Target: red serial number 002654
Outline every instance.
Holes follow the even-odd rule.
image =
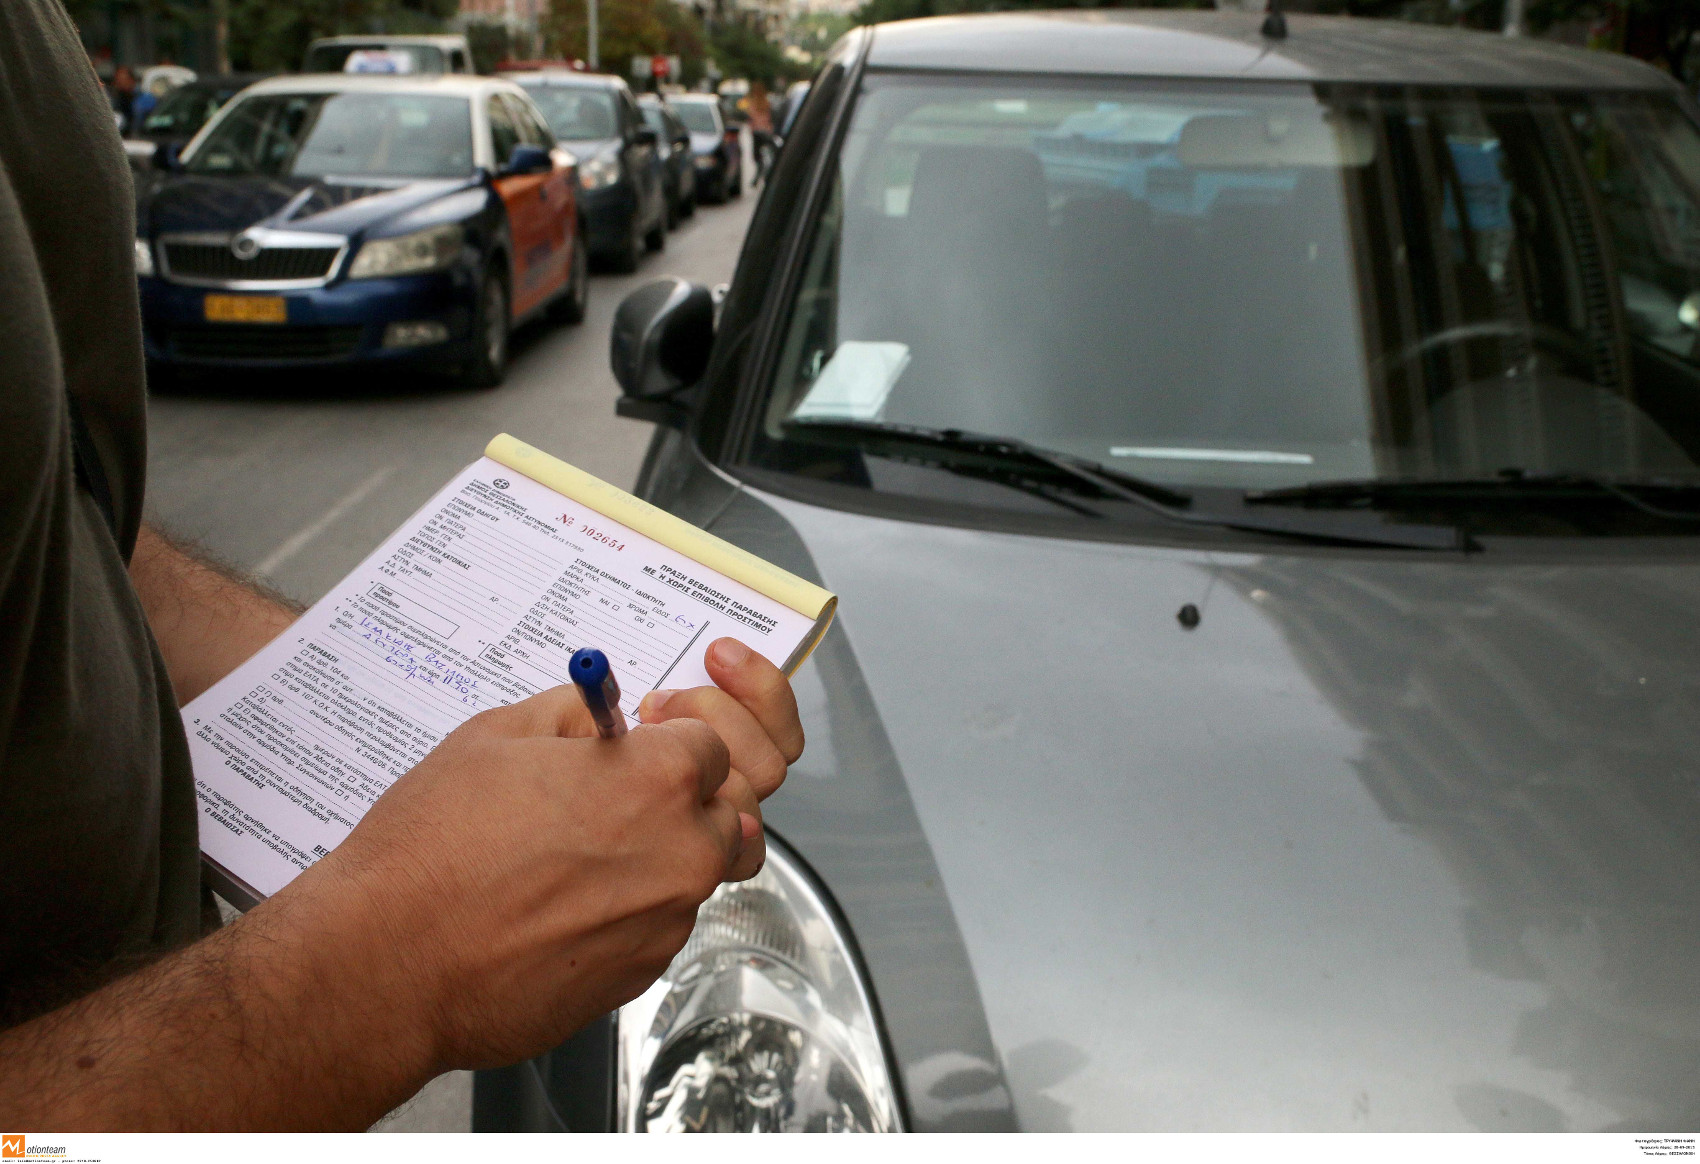
[[[584,527],[579,531],[582,536],[598,541],[620,551],[624,550],[624,543],[618,541],[613,537],[607,534],[589,527]]]

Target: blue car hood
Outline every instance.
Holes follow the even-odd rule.
[[[164,232],[193,231],[235,232],[260,224],[281,228],[351,235],[447,195],[479,185],[479,177],[360,184],[309,179],[186,175],[167,180],[142,198],[138,207],[138,232],[149,236]]]
[[[887,520],[762,495],[763,521],[748,490],[723,524],[736,541],[812,568],[841,598],[836,630],[853,671],[814,659],[796,677],[811,744],[768,819],[839,891],[882,995],[901,993],[890,964],[924,935],[889,933],[931,872],[871,881],[893,839],[880,834],[900,797],[878,811],[849,771],[879,749],[845,746],[847,690],[864,686],[886,753],[930,847],[965,949],[1016,1119],[1027,1129],[1669,1130],[1700,1127],[1700,544],[1668,555],[1546,562],[1327,551],[1232,553],[1034,537]],[[948,1077],[905,1054],[906,1029],[893,1033],[916,1124],[949,1127],[952,1094],[971,1085],[994,1108],[999,1090],[979,1067]],[[907,1028],[933,1021],[915,1010],[887,1020]],[[1176,616],[1186,603],[1202,614],[1191,631]]]

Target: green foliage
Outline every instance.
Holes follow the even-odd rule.
[[[473,57],[474,67],[478,73],[487,75],[495,72],[499,63],[511,57],[513,48],[509,31],[506,25],[491,21],[474,21],[468,23],[464,29]]]
[[[784,57],[779,46],[768,40],[756,25],[736,20],[727,20],[719,23],[710,36],[710,49],[716,64],[724,76],[763,82],[771,87],[782,76],[788,77],[794,68]]]
[[[458,6],[454,0],[290,0],[289,4],[272,0],[229,0],[230,57],[233,69],[291,70],[300,68],[308,43],[316,37],[346,34],[383,33],[425,33],[441,31]]]
[[[687,81],[700,77],[706,54],[706,41],[696,16],[671,0],[598,0],[599,50],[601,68],[607,72],[627,74],[632,56],[679,55]],[[588,16],[585,0],[564,0],[552,5],[545,24],[545,43],[550,54],[575,59],[588,59]]]

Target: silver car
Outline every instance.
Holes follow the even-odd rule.
[[[858,30],[831,56],[781,156],[725,302],[676,279],[635,291],[617,318],[613,353],[626,413],[660,423],[639,487],[652,500],[839,593],[838,625],[796,678],[810,744],[768,811],[773,856],[763,876],[711,899],[690,944],[651,992],[551,1056],[478,1081],[478,1125],[633,1129],[1692,1130],[1700,1121],[1700,118],[1668,78],[1626,59],[1485,34],[1293,16],[1283,37],[1256,15],[1098,11],[940,19]]]

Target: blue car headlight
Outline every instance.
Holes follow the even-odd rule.
[[[389,277],[422,273],[443,269],[453,264],[464,244],[464,230],[459,224],[444,224],[401,236],[368,240],[362,245],[349,270],[349,279]]]
[[[597,189],[611,185],[618,181],[621,175],[618,152],[614,150],[602,153],[582,163],[579,172],[579,177],[582,188],[587,191]]]
[[[625,1131],[896,1131],[901,1129],[896,1098],[870,996],[839,925],[817,889],[779,845],[770,839],[766,868],[749,882],[723,886],[701,907],[691,939],[651,990],[619,1011],[618,1127]]]

